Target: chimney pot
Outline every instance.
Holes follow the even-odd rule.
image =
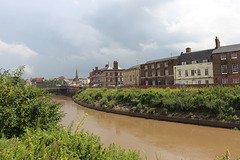
[[[187,53],[191,52],[191,48],[187,47],[189,48],[186,48],[186,53]]]
[[[217,36],[216,35],[215,41],[216,45],[215,49],[216,47],[216,49],[220,47],[220,42]]]

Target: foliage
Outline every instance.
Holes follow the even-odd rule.
[[[63,114],[60,110],[60,105],[56,103],[51,100],[51,96],[45,91],[32,86],[25,87],[25,81],[21,77],[23,73],[23,68],[25,67],[21,67],[11,73],[8,71],[4,71],[0,76],[0,137],[3,133],[8,138],[15,136],[19,136],[23,134],[27,128],[34,128],[37,126],[42,129],[46,129],[50,127],[57,126],[55,125],[62,120]]]
[[[0,139],[0,159],[14,159],[18,160],[27,159],[78,159],[87,160],[91,159],[100,160],[104,159],[119,160],[123,160],[128,159],[133,160],[137,160],[141,159],[138,152],[132,151],[127,152],[120,147],[116,147],[114,144],[109,146],[110,147],[103,148],[102,144],[99,137],[95,135],[89,133],[83,130],[73,133],[64,129],[63,127],[58,127],[46,130],[42,130],[38,128],[35,130],[27,130],[23,137],[19,139],[15,138],[9,139],[4,138]]]
[[[166,89],[152,88],[145,89],[133,88],[120,88],[108,89],[104,88],[104,92],[102,88],[89,88],[74,96],[75,99],[81,101],[86,102],[86,96],[91,96],[91,102],[102,102],[112,109],[113,105],[119,105],[131,108],[135,112],[145,111],[149,108],[155,108],[155,113],[166,114],[173,112],[184,113],[201,113],[202,115],[206,115],[205,118],[209,118],[212,117],[221,120],[225,120],[234,121],[239,120],[240,102],[240,87],[238,86],[233,87],[219,86],[212,86],[214,87],[198,88],[188,88],[184,87],[176,89],[172,89],[168,88]]]

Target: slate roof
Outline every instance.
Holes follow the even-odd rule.
[[[231,45],[219,47],[219,48],[213,51],[213,55],[215,53],[222,53],[229,52],[240,51],[240,44],[234,44],[236,45]]]
[[[180,56],[179,60],[178,65],[182,65],[182,62],[186,62],[186,64],[192,64],[192,61],[197,61],[197,63],[203,63],[203,60],[206,60],[207,58],[208,62],[212,62],[212,58],[211,56],[214,49],[207,49],[209,50],[205,50],[193,52],[182,53]]]
[[[147,64],[157,62],[169,60],[178,59],[179,56],[175,56],[175,57],[166,58],[154,60],[148,61],[144,64]]]

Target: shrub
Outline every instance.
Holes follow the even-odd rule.
[[[17,136],[17,137],[21,135],[25,132],[26,128],[32,128],[37,126],[44,129],[58,125],[56,124],[62,120],[63,114],[60,110],[61,106],[51,100],[51,95],[45,91],[35,87],[36,86],[30,86],[26,87],[25,82],[21,77],[23,73],[23,68],[25,67],[21,67],[11,73],[8,71],[4,71],[4,73],[0,75],[0,136],[3,134],[9,138],[13,136]]]

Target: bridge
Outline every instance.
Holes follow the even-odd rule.
[[[58,95],[64,95],[72,97],[74,95],[81,89],[82,89],[82,87],[66,86],[46,86],[42,87],[38,86],[38,88],[46,88],[50,94],[51,93]]]

